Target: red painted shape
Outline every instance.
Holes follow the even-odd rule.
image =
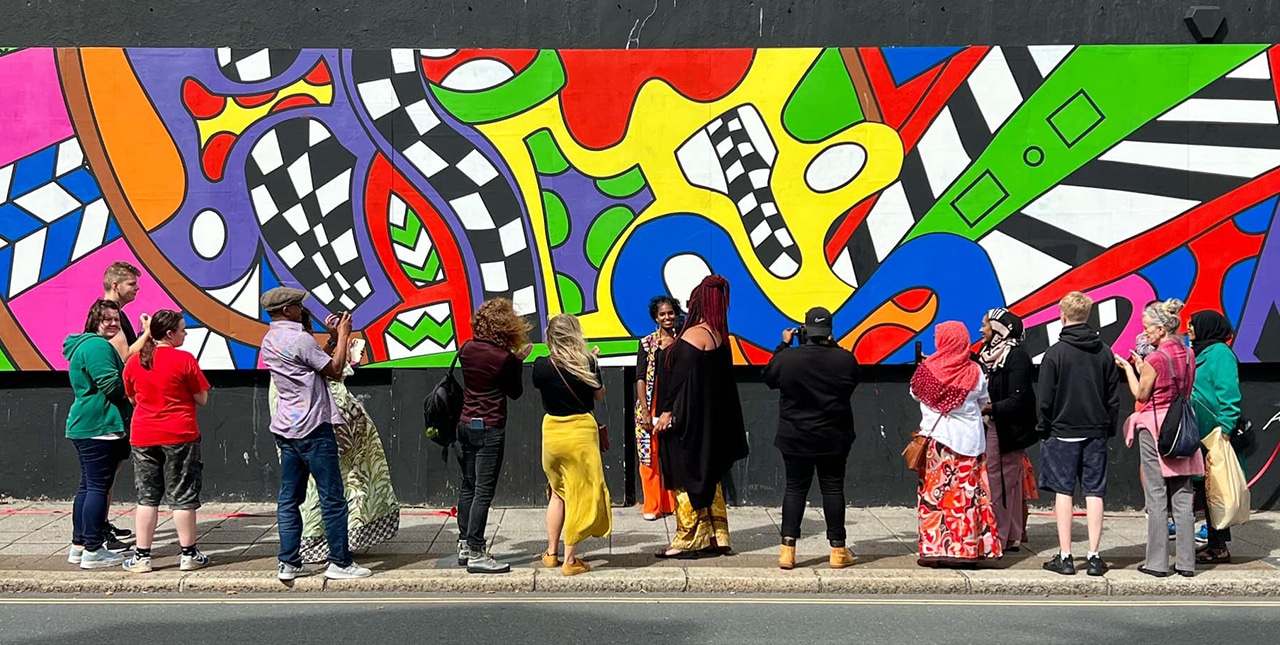
[[[634,50],[623,52],[610,52],[583,50],[561,50],[559,54],[565,67],[568,82],[561,93],[562,110],[568,129],[581,145],[594,149],[603,149],[617,144],[625,135],[636,97],[641,86],[652,79],[662,80],[687,99],[702,102],[714,101],[726,95],[740,83],[749,69],[755,51],[748,49],[724,49],[720,50]]]
[[[448,300],[451,304],[458,345],[471,338],[471,320],[472,303],[465,264],[454,234],[433,206],[411,186],[383,155],[377,155],[371,165],[365,191],[365,215],[375,254],[402,300],[402,304],[367,328],[366,338],[375,361],[389,360],[383,333],[399,311]],[[443,282],[419,288],[404,273],[396,260],[386,214],[392,193],[406,202],[409,208],[419,215],[440,257],[445,277]]]
[[[230,132],[219,132],[209,139],[201,152],[201,165],[204,173],[211,181],[220,181],[223,177],[225,170],[225,165],[231,149],[238,137]]]
[[[944,63],[939,75],[917,107],[899,130],[904,150],[912,150],[934,119],[938,115],[954,92],[968,77],[990,48],[986,46],[971,46],[954,55]]]
[[[325,60],[321,59],[317,64],[305,77],[305,81],[310,84],[317,86],[332,84],[332,76]]]
[[[468,49],[460,50],[453,55],[441,58],[421,57],[423,72],[427,79],[433,83],[440,84],[449,73],[463,64],[478,59],[495,59],[501,61],[518,74],[528,67],[537,56],[539,50],[529,49]]]
[[[895,129],[899,129],[922,99],[939,74],[942,64],[916,77],[904,85],[898,86],[889,71],[887,64],[879,48],[863,47],[858,50],[883,118],[884,123]]]
[[[196,119],[201,120],[209,119],[218,116],[225,108],[227,99],[213,94],[199,82],[192,78],[188,78],[183,81],[182,92],[182,98],[184,106]]]
[[[828,265],[833,265],[839,255],[844,249],[850,238],[856,229],[867,216],[878,199],[879,192],[870,196],[850,209],[846,214],[842,216],[839,224],[824,248],[824,252]]]
[[[1010,308],[1016,314],[1026,316],[1053,304],[1068,292],[1075,290],[1084,290],[1114,281],[1116,277],[1129,275],[1183,244],[1197,231],[1206,231],[1252,206],[1280,192],[1280,169],[1276,169],[1210,202],[1201,205],[1147,233],[1114,246],[1104,254],[1060,277]]]
[[[265,104],[271,101],[277,96],[277,92],[269,92],[260,94],[244,96],[238,96],[232,98],[240,107],[248,108],[254,108]]]
[[[934,293],[931,289],[925,288],[915,288],[902,292],[893,298],[893,302],[902,309],[907,312],[917,312],[927,305]]]
[[[772,352],[762,348],[740,337],[736,337],[744,357],[749,365],[763,365],[768,363],[773,356]]]
[[[855,346],[853,351],[860,364],[872,364],[881,362],[913,338],[918,333],[896,324],[886,324],[874,327],[863,334]]]
[[[1196,259],[1197,273],[1187,300],[1185,311],[1192,312],[1209,309],[1219,312],[1223,311],[1222,294],[1222,284],[1227,271],[1242,260],[1259,256],[1265,235],[1259,234],[1248,234],[1241,231],[1233,221],[1226,221],[1192,241],[1188,246]]]
[[[283,99],[273,106],[270,111],[272,113],[278,113],[288,109],[300,107],[314,106],[319,104],[317,100],[313,97],[308,95],[295,95]]]

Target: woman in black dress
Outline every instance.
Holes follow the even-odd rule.
[[[733,372],[727,320],[729,284],[721,275],[706,277],[690,296],[688,317],[676,342],[659,355],[664,374],[658,379],[658,410],[660,414],[654,430],[661,436],[659,464],[666,488],[673,491],[677,498],[677,529],[669,548],[656,554],[660,558],[686,558],[730,553],[730,545],[726,507],[720,483],[734,462],[747,456],[748,450],[741,407]]]

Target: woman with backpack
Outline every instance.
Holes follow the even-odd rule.
[[[576,317],[563,313],[550,319],[545,333],[550,356],[535,359],[532,374],[533,385],[540,392],[545,414],[542,427],[542,466],[549,483],[549,500],[547,512],[548,549],[541,555],[543,564],[548,567],[560,565],[557,554],[560,537],[564,535],[565,551],[562,575],[571,576],[590,571],[590,565],[576,556],[577,544],[589,537],[607,538],[611,532],[610,496],[604,480],[601,451],[608,446],[602,439],[603,426],[599,426],[593,414],[595,402],[603,399],[605,392],[596,358],[587,349],[582,329]]]
[[[1125,423],[1126,446],[1138,445],[1148,527],[1145,564],[1138,566],[1139,572],[1156,577],[1169,577],[1167,511],[1171,502],[1176,528],[1176,558],[1174,571],[1184,577],[1194,577],[1195,563],[1194,522],[1192,477],[1205,475],[1203,456],[1198,451],[1189,457],[1163,457],[1158,447],[1161,429],[1175,399],[1180,395],[1189,399],[1196,376],[1194,356],[1178,333],[1181,325],[1179,314],[1184,305],[1179,299],[1150,303],[1141,313],[1144,331],[1155,350],[1139,361],[1136,350],[1133,354],[1135,364],[1116,354],[1115,362],[1127,379],[1131,393],[1143,409],[1131,415]]]

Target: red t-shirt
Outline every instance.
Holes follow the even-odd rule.
[[[193,396],[210,388],[193,354],[178,349],[161,346],[156,348],[152,367],[149,371],[141,365],[139,356],[135,355],[128,360],[123,373],[125,392],[135,403],[131,427],[130,441],[133,446],[142,447],[190,443],[200,438],[196,417],[196,406]]]

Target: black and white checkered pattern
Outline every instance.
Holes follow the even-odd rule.
[[[226,76],[233,81],[246,83],[263,81],[283,73],[296,61],[300,54],[299,50],[269,49],[242,49],[225,47],[217,49],[217,59],[219,67]]]
[[[779,211],[770,187],[772,168],[753,142],[742,121],[750,116],[747,111],[756,109],[751,106],[740,106],[725,113],[706,126],[705,130],[714,148],[728,187],[727,196],[734,201],[757,256],[770,273],[781,278],[791,277],[799,270],[801,258],[797,247]]]
[[[256,142],[246,163],[246,177],[254,209],[267,244],[275,251],[301,285],[327,307],[330,312],[353,311],[366,301],[373,291],[360,256],[354,226],[354,213],[351,196],[355,158],[320,121],[310,118],[297,118],[277,124]]]
[[[429,101],[415,50],[399,49],[387,51],[355,51],[351,52],[352,72],[360,99],[378,131],[439,193],[456,215],[479,267],[484,298],[505,297],[512,300],[518,313],[525,315],[538,312],[535,286],[538,273],[523,216],[520,197],[482,152],[463,135],[442,122]]]

